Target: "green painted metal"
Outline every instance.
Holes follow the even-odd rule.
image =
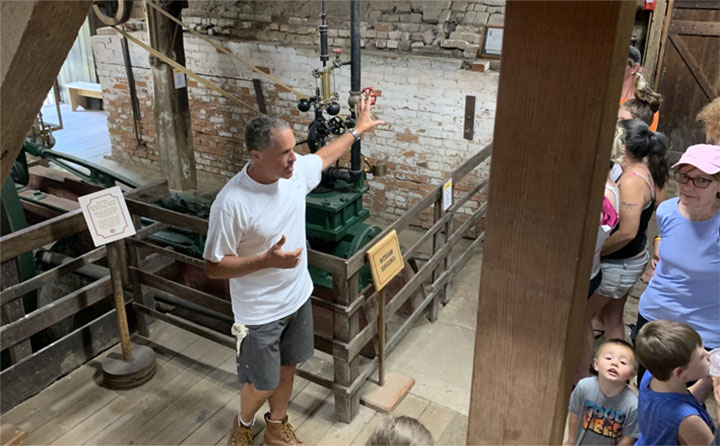
[[[141,184],[103,167],[74,156],[55,151],[26,138],[23,148],[26,152],[49,161],[89,183],[104,188],[114,187],[117,182],[124,184],[133,188],[138,188]]]
[[[309,244],[312,249],[346,259],[350,257],[381,232],[381,228],[363,223],[369,216],[369,212],[364,208],[362,200],[365,193],[370,189],[364,185],[364,175],[361,182],[351,184],[341,181],[334,182],[332,191],[324,193],[312,193],[307,196],[306,225],[306,231]],[[332,276],[324,270],[310,266],[310,271],[313,282],[316,286],[332,290]],[[359,273],[360,287],[364,287],[371,279],[369,268],[366,264]]]
[[[27,223],[12,176],[9,175],[0,192],[0,206],[1,210],[0,227],[0,234],[5,235],[27,227]],[[33,278],[36,272],[34,259],[32,253],[28,252],[18,256],[15,260],[18,273],[18,278],[21,282]],[[23,296],[23,300],[25,312],[28,313],[37,309],[37,293],[34,291]]]

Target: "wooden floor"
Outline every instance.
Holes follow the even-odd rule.
[[[1,420],[29,433],[24,445],[150,445],[204,445],[225,444],[230,433],[232,419],[239,407],[239,390],[235,370],[234,351],[157,320],[153,324],[150,341],[135,336],[134,341],[152,346],[157,354],[157,372],[152,380],[139,388],[123,391],[114,391],[102,387],[101,361],[102,355],[3,415]],[[289,417],[300,439],[310,444],[339,445],[364,445],[371,434],[387,417],[361,405],[357,418],[349,425],[335,421],[333,397],[330,391],[297,377],[289,409]],[[393,415],[409,415],[417,418],[427,426],[439,444],[465,444],[467,417],[442,405],[435,404],[411,393],[395,410]],[[263,423],[258,421],[254,444],[262,444]],[[261,422],[263,408],[256,417]]]
[[[63,123],[63,129],[52,132],[56,142],[53,150],[79,157],[87,161],[97,162],[111,152],[111,145],[107,123],[107,116],[103,110],[83,110],[81,106],[74,113],[69,105],[61,104],[61,112]],[[41,109],[45,123],[58,123],[57,112],[54,104]]]

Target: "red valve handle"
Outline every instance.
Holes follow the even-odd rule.
[[[377,94],[375,90],[371,87],[367,87],[362,90],[362,92],[366,97],[370,99],[370,105],[375,105],[375,104],[377,100]]]
[[[331,51],[333,51],[333,53],[338,54],[338,55],[342,53],[343,52],[342,48],[335,48]]]

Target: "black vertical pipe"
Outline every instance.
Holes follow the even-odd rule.
[[[360,0],[350,0],[351,43],[351,94],[359,94],[361,90],[361,63],[360,4]],[[353,145],[351,151],[351,174],[354,181],[359,180],[361,172],[361,143],[358,139]]]
[[[319,25],[320,41],[321,51],[320,58],[324,66],[326,66],[326,62],[329,60],[328,47],[328,27],[326,23],[325,0],[321,0],[321,12],[320,16],[321,20],[321,24]]]
[[[360,0],[351,0],[350,3],[351,7],[350,11],[351,33],[351,91],[359,93],[361,89],[361,58],[360,11]]]

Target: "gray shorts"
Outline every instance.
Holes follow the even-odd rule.
[[[252,383],[256,389],[263,391],[275,390],[279,383],[280,365],[295,365],[310,359],[314,356],[313,335],[313,320],[310,298],[295,312],[281,319],[261,325],[248,325],[248,335],[243,339],[237,359],[237,372],[240,383]]]
[[[635,259],[626,259],[622,260],[608,259],[602,260],[601,266],[602,276],[601,284],[596,291],[597,294],[614,299],[620,299],[626,295],[633,287],[644,271],[649,258],[647,250],[642,257]]]

